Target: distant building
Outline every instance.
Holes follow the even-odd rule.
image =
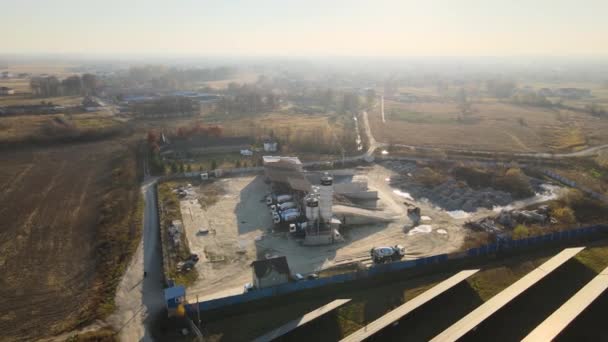
[[[280,285],[289,282],[290,272],[286,257],[282,256],[268,259],[254,261],[251,265],[253,274],[253,285],[257,288],[262,288]]]
[[[6,87],[0,87],[0,95],[13,95],[15,93],[14,89]]]

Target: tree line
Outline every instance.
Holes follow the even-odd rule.
[[[61,80],[55,76],[36,77],[30,78],[30,88],[34,96],[41,97],[48,97],[72,95],[81,95],[86,96],[91,95],[95,95],[100,85],[100,83],[95,74],[83,74],[82,76],[74,75]]]
[[[165,96],[160,98],[143,102],[138,102],[131,104],[131,110],[136,113],[143,116],[189,116],[198,115],[200,111],[200,103],[196,100],[187,97],[177,96]]]
[[[144,65],[146,66],[131,67],[126,74],[126,80],[128,83],[147,84],[156,88],[177,89],[196,83],[210,81],[227,79],[232,77],[236,74],[236,70],[228,67],[208,68],[187,68],[183,69],[175,68],[170,68],[158,65]]]

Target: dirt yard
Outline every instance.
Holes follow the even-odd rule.
[[[560,109],[549,109],[486,100],[472,104],[472,113],[459,121],[459,109],[456,103],[440,103],[432,102],[402,103],[391,101],[385,101],[385,123],[382,122],[379,106],[370,112],[370,124],[375,137],[379,142],[449,148],[470,148],[476,150],[531,152],[554,151],[573,151],[608,142],[608,138],[604,133],[608,127],[608,120],[597,118],[585,113]]]
[[[393,223],[355,226],[342,230],[345,241],[333,245],[312,247],[300,245],[299,241],[282,232],[271,232],[272,221],[263,199],[269,189],[261,177],[248,176],[220,180],[218,184],[223,190],[217,202],[204,209],[196,198],[205,190],[197,189],[196,194],[181,201],[181,210],[191,251],[200,255],[202,260],[196,265],[200,278],[188,290],[189,299],[207,300],[242,293],[244,284],[251,282],[250,262],[268,255],[286,256],[292,273],[305,274],[329,269],[335,266],[360,262],[364,265],[370,265],[369,249],[376,246],[402,244],[406,249],[406,260],[458,250],[464,242],[466,230],[461,227],[465,219],[456,219],[441,210],[424,203],[415,203],[420,206],[425,217],[421,226],[413,229],[410,219],[406,216],[406,208],[402,203],[404,198],[389,186],[390,178],[395,173],[379,165],[358,171],[360,177],[367,177],[370,189],[379,191],[379,205],[387,217],[394,218]],[[199,229],[209,229],[208,235],[196,236]]]
[[[207,184],[195,190],[196,196],[190,196],[180,202],[182,216],[191,252],[200,255],[200,260],[196,266],[199,276],[198,280],[187,290],[190,297],[198,294],[201,299],[211,297],[221,297],[242,292],[244,284],[251,281],[250,263],[256,259],[255,239],[272,227],[272,219],[263,200],[268,189],[261,176],[246,176],[219,180],[212,184]],[[207,188],[212,186],[218,188],[220,192],[214,195],[219,197],[212,200],[213,204],[209,205],[209,192]],[[202,229],[209,229],[209,234],[198,237],[197,232]]]
[[[0,155],[0,282],[0,322],[1,340],[31,340],[73,328],[75,324],[84,323],[99,312],[99,308],[92,302],[100,303],[97,291],[105,287],[97,285],[96,266],[101,257],[97,252],[98,243],[105,238],[99,235],[98,228],[103,215],[100,211],[107,191],[113,187],[114,175],[119,169],[111,160],[125,148],[118,142],[104,142],[20,150],[4,150]],[[135,200],[122,193],[126,201]],[[113,216],[119,216],[120,212],[112,210]],[[111,248],[104,248],[102,252],[109,252]],[[106,218],[110,223],[114,218]]]

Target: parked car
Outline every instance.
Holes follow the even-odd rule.
[[[244,286],[244,293],[247,293],[252,291],[256,289],[255,288],[253,284],[251,283],[246,283]]]

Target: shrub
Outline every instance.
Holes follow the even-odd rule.
[[[525,238],[529,236],[529,231],[527,227],[521,224],[520,224],[516,226],[513,231],[512,236],[513,239],[517,240]]]
[[[552,210],[552,216],[556,219],[561,223],[564,223],[571,224],[576,222],[576,218],[574,214],[574,211],[569,207],[563,206],[565,207],[562,207],[556,208]]]
[[[428,167],[425,167],[416,172],[415,177],[417,181],[427,186],[432,187],[437,186],[442,183],[446,180],[445,176],[435,171]]]

